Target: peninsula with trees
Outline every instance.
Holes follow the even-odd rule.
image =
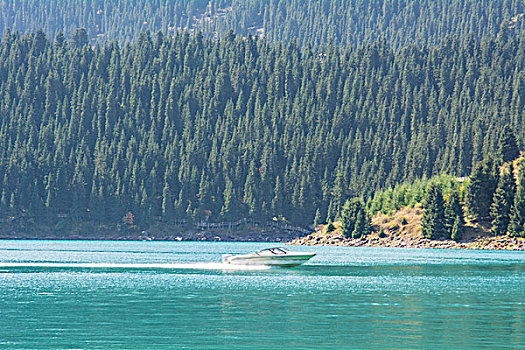
[[[337,222],[317,226],[316,231],[309,236],[295,239],[291,244],[318,245],[326,245],[421,248],[487,249],[525,250],[525,158],[518,150],[516,140],[510,128],[506,127],[503,132],[499,152],[500,158],[496,160],[490,157],[476,164],[469,178],[458,178],[451,176],[441,176],[430,179],[401,185],[378,194],[365,205],[358,197],[345,203],[341,216]]]

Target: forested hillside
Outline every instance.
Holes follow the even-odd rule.
[[[471,165],[496,149],[505,124],[510,124],[521,144],[525,138],[525,38],[502,31],[498,38],[479,42],[470,36],[461,41],[450,38],[434,48],[410,46],[394,51],[384,41],[344,51],[335,46],[301,49],[296,43],[272,45],[264,40],[230,34],[220,40],[204,39],[202,35],[178,34],[172,36],[141,34],[136,42],[123,45],[113,42],[91,48],[82,29],[69,41],[59,34],[52,42],[40,31],[22,36],[6,33],[0,45],[0,213],[14,215],[22,212],[36,220],[54,220],[63,213],[74,220],[117,223],[130,210],[139,224],[147,224],[148,220],[203,219],[227,221],[244,217],[263,218],[281,217],[304,226],[313,222],[314,216],[335,218],[345,200],[354,195],[369,196],[374,190],[391,186],[401,181],[444,172],[460,176],[469,173]]]
[[[249,33],[263,35],[273,42],[296,40],[303,47],[309,42],[315,45],[330,42],[347,47],[354,47],[383,38],[395,49],[414,43],[438,45],[448,34],[463,38],[472,33],[476,39],[496,37],[502,25],[517,33],[522,33],[525,28],[525,0],[311,0],[175,0],[22,0],[0,0],[0,36],[9,28],[24,33],[42,28],[52,39],[59,31],[68,36],[77,28],[86,28],[91,42],[117,39],[122,42],[136,39],[141,31],[172,33],[178,30],[202,31],[205,37],[222,37],[232,28],[236,34],[245,36]]]

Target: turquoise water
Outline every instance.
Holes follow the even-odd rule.
[[[0,349],[121,349],[439,349],[496,348],[525,349],[525,252],[516,252],[327,247],[292,247],[296,250],[315,251],[319,254],[306,265],[292,269],[228,269],[219,262],[222,253],[245,253],[271,246],[266,243],[29,241],[0,241]]]

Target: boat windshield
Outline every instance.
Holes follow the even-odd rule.
[[[275,248],[270,248],[264,249],[258,252],[257,254],[272,254],[281,255],[286,254],[289,252],[286,248],[282,247],[273,247]]]

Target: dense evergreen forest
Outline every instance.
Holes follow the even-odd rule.
[[[51,41],[41,30],[25,35],[7,31],[0,46],[0,213],[53,221],[60,215],[99,223],[120,221],[131,210],[138,224],[147,225],[149,220],[173,221],[182,218],[195,220],[228,221],[246,217],[265,219],[279,217],[306,227],[316,218],[335,218],[348,197],[371,196],[375,190],[390,187],[402,181],[445,172],[459,176],[469,174],[472,165],[497,148],[504,126],[509,123],[521,145],[525,139],[525,36],[511,34],[504,25],[497,38],[478,41],[472,34],[461,40],[451,37],[434,47],[412,45],[394,50],[383,40],[357,48],[342,49],[335,45],[301,48],[297,42],[272,44],[261,38],[236,36],[231,32],[218,41],[198,34],[176,32],[174,36],[142,33],[135,42],[122,45],[115,41],[92,47],[84,30],[77,30],[68,41],[60,33]]]
[[[172,33],[178,30],[202,31],[205,37],[222,37],[232,28],[236,34],[245,36],[249,33],[263,35],[271,42],[287,42],[295,38],[301,47],[309,42],[314,46],[329,42],[346,47],[356,47],[365,43],[372,43],[383,37],[394,50],[415,43],[422,45],[437,45],[450,34],[465,39],[471,32],[476,39],[496,37],[502,23],[518,34],[525,30],[525,0],[281,0],[82,0],[0,0],[0,36],[8,29],[22,33],[35,31],[42,28],[49,37],[54,38],[59,31],[69,36],[78,28],[86,28],[90,41],[118,40],[122,42],[136,39],[141,31]]]

